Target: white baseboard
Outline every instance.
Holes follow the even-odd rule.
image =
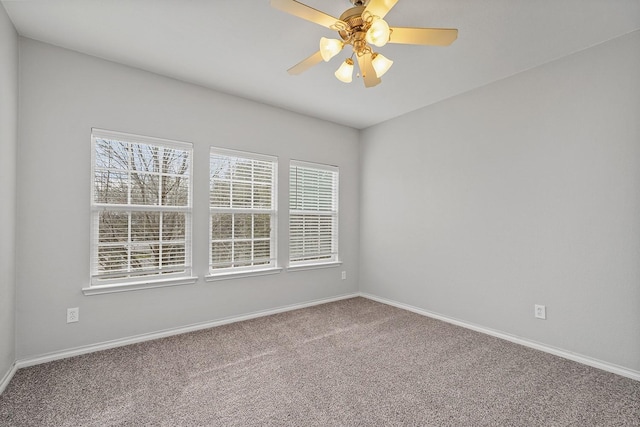
[[[273,309],[259,311],[238,316],[234,316],[212,321],[199,323],[176,328],[109,341],[40,355],[17,360],[0,381],[0,393],[2,393],[14,375],[17,369],[66,358],[108,349],[195,331],[299,309],[355,297],[359,296],[439,320],[532,348],[635,380],[640,382],[640,372],[558,348],[516,336],[446,316],[416,307],[366,293],[359,292],[325,299],[315,300],[303,303],[284,306]]]
[[[0,394],[2,394],[9,383],[13,377],[18,368],[16,363],[14,362],[8,372],[4,375],[0,381]]]
[[[436,313],[416,307],[366,293],[361,292],[360,296],[379,302],[449,323],[502,339],[551,354],[583,364],[616,374],[638,381],[640,381],[640,372],[617,365],[548,345],[524,338],[509,334]]]
[[[17,369],[36,365],[52,361],[108,349],[166,337],[215,327],[223,325],[257,318],[294,310],[351,298],[359,296],[359,293],[354,293],[328,298],[315,300],[303,303],[293,304],[272,309],[263,310],[242,315],[224,318],[217,320],[205,322],[144,334],[128,337],[80,347],[38,355],[18,360],[14,365],[13,371],[11,375],[7,374],[7,384]]]

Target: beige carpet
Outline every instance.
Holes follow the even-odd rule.
[[[640,383],[518,345],[361,298],[356,298],[45,364],[19,370],[0,398],[0,425],[9,426],[365,426],[640,426]]]

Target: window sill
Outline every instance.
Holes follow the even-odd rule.
[[[281,272],[283,268],[278,267],[274,268],[271,268],[259,270],[246,271],[238,272],[229,272],[216,274],[212,274],[205,276],[205,280],[208,282],[225,280],[257,276],[269,275],[273,274],[277,274]]]
[[[164,287],[184,285],[195,284],[199,278],[196,277],[184,277],[178,278],[156,280],[152,280],[141,282],[128,283],[104,285],[99,285],[83,288],[82,291],[86,296],[111,293],[132,291]]]
[[[286,268],[287,272],[303,271],[308,270],[328,268],[337,267],[343,264],[341,261],[333,261],[331,262],[311,264],[305,264],[290,266]]]

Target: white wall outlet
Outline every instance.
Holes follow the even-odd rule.
[[[341,275],[341,279],[344,280],[346,280],[347,276],[347,275],[346,271],[342,271]]]
[[[542,319],[546,319],[546,307],[547,306],[535,304],[537,305],[534,305],[534,312],[535,318]]]
[[[68,308],[67,311],[67,323],[79,322],[79,308],[77,307],[75,308]]]

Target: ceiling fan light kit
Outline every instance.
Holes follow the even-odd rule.
[[[351,83],[352,79],[354,67],[354,63],[351,58],[347,58],[336,71],[334,74],[339,81],[346,83]]]
[[[325,62],[327,62],[336,55],[343,49],[344,45],[342,41],[335,39],[329,39],[325,37],[322,37],[319,44],[322,57]]]
[[[391,32],[390,28],[386,21],[376,16],[369,15],[372,19],[371,23],[366,33],[366,41],[370,44],[372,44],[378,47],[382,47],[387,44],[390,38]]]
[[[390,68],[393,62],[382,55],[383,54],[375,53],[372,56],[372,65],[378,77],[382,77]]]
[[[389,43],[447,46],[457,39],[457,29],[390,27],[383,18],[399,0],[350,0],[353,6],[345,11],[338,19],[295,0],[271,0],[272,7],[336,31],[342,40],[322,37],[319,44],[319,51],[287,70],[292,75],[300,74],[320,62],[327,62],[342,51],[345,45],[351,45],[353,52],[340,66],[335,73],[337,79],[346,83],[351,82],[354,69],[354,55],[357,60],[360,74],[366,87],[373,87],[381,82],[380,77],[389,70],[393,62],[379,53],[372,50],[371,46],[382,47]]]

